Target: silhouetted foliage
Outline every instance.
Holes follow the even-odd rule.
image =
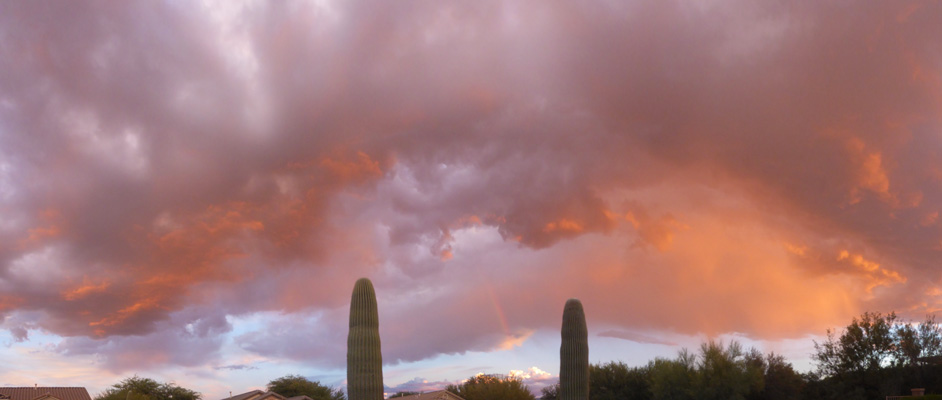
[[[696,379],[696,398],[707,400],[744,399],[751,391],[757,392],[762,389],[763,382],[761,353],[756,359],[756,352],[744,353],[741,346],[738,342],[732,341],[725,350],[721,343],[711,341],[701,345],[701,354],[698,360]],[[758,358],[759,364],[755,363]]]
[[[559,391],[560,385],[557,381],[557,383],[543,388],[541,390],[541,395],[540,400],[559,400]]]
[[[935,321],[934,316],[928,316],[925,321],[914,327],[912,324],[900,324],[896,326],[895,333],[897,341],[897,348],[894,354],[896,364],[905,366],[910,365],[921,365],[925,362],[919,361],[921,358],[942,356],[942,328]]]
[[[942,354],[942,330],[932,317],[917,325],[899,320],[895,313],[884,314],[867,312],[855,319],[839,333],[829,328],[826,341],[822,343],[815,342],[818,381],[806,379],[806,388],[802,392],[804,398],[838,399],[858,399],[881,398],[885,396],[909,394],[909,389],[916,387],[926,388],[928,393],[942,391],[942,383],[938,377],[942,367],[930,363],[926,357],[937,357]]]
[[[651,366],[630,368],[625,363],[619,362],[611,362],[606,364],[590,365],[590,392],[592,400],[642,400],[652,398],[650,379],[651,375]]]
[[[774,400],[789,400],[800,399],[802,391],[804,387],[805,381],[802,375],[796,372],[791,364],[785,361],[783,356],[772,353],[767,356],[764,365],[764,386],[759,395],[754,397],[755,399]]]
[[[172,383],[160,383],[152,379],[139,377],[135,376],[127,378],[107,389],[95,397],[95,400],[199,400],[203,397],[201,394],[192,390],[180,387]]]
[[[341,388],[333,389],[316,381],[312,381],[299,375],[288,375],[271,381],[267,385],[268,390],[283,396],[287,398],[304,395],[309,397],[314,400],[345,400],[346,398]]]
[[[866,312],[859,319],[854,317],[851,323],[838,337],[832,329],[827,329],[827,340],[820,344],[815,342],[816,353],[814,357],[823,376],[839,376],[850,373],[858,373],[866,371],[874,371],[888,364],[891,356],[895,353],[895,343],[893,335],[893,326],[897,319],[895,313],[884,315],[880,313],[872,313]]]
[[[530,392],[528,387],[518,378],[513,376],[505,377],[501,376],[480,374],[472,377],[466,381],[458,385],[448,385],[446,389],[467,400],[535,400],[535,396]]]
[[[653,399],[665,399],[678,400],[695,399],[695,387],[697,379],[696,374],[696,357],[683,348],[675,360],[657,358],[648,365],[651,371],[651,390]]]

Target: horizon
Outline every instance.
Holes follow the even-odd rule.
[[[360,276],[373,280],[379,305],[385,385],[401,391],[458,382],[477,374],[518,374],[536,391],[559,375],[559,331],[565,299],[579,298],[585,306],[591,364],[620,361],[634,367],[716,338],[783,355],[800,371],[812,370],[813,343],[865,312],[897,312],[903,320],[919,321],[942,310],[942,54],[942,2],[756,4],[745,0],[701,1],[401,3],[321,0],[285,1],[0,2],[0,360],[0,386],[83,386],[93,395],[133,374],[193,389],[214,400],[256,389],[281,376],[299,374],[333,387],[343,386],[350,292]]]

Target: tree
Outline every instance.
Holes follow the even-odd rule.
[[[942,355],[942,328],[935,321],[934,316],[928,316],[925,321],[916,326],[909,323],[898,324],[894,330],[897,343],[894,355],[896,365],[916,365],[921,364],[919,358],[939,356]]]
[[[332,389],[316,381],[312,381],[299,375],[289,375],[270,381],[267,386],[268,390],[288,398],[298,396],[305,395],[314,400],[345,400],[346,397],[341,389]]]
[[[831,329],[827,329],[827,340],[823,343],[814,343],[816,352],[814,358],[821,373],[825,376],[838,376],[850,373],[857,373],[867,371],[874,372],[890,362],[890,356],[898,353],[893,331],[897,317],[895,313],[884,314],[865,312],[859,319],[855,317],[839,336]]]
[[[675,360],[658,358],[649,363],[652,398],[656,400],[691,400],[696,399],[695,386],[697,378],[696,363],[696,357],[683,348]]]
[[[470,378],[464,382],[458,385],[448,385],[446,389],[467,400],[535,400],[535,396],[530,392],[528,387],[517,377],[513,376],[503,376],[479,374]]]
[[[766,358],[764,378],[764,387],[759,398],[767,400],[795,400],[801,398],[801,394],[804,386],[804,380],[800,374],[796,372],[791,364],[786,362],[783,356],[770,353]]]
[[[751,392],[757,392],[762,389],[763,369],[764,365],[761,354],[756,351],[745,353],[738,342],[733,341],[724,349],[721,342],[710,341],[701,345],[701,353],[698,364],[697,378],[697,398],[722,400],[729,399],[744,399]]]
[[[936,372],[934,366],[927,365],[926,358],[942,355],[942,329],[931,316],[919,325],[900,321],[894,312],[887,314],[867,312],[859,317],[853,318],[850,324],[841,331],[827,330],[827,339],[822,343],[815,342],[814,358],[821,381],[814,383],[830,398],[855,399],[873,398],[899,394],[907,387],[934,387]]]
[[[195,391],[177,386],[173,383],[160,383],[152,379],[135,376],[127,378],[107,389],[95,397],[96,400],[200,400],[203,396]]]
[[[559,393],[560,385],[558,382],[554,384],[541,389],[541,395],[540,400],[559,400]]]
[[[652,398],[650,380],[651,366],[630,368],[624,362],[610,362],[606,364],[590,365],[590,391],[592,400],[645,400]]]

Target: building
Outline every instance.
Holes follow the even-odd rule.
[[[254,390],[252,391],[236,395],[223,399],[224,400],[312,400],[310,397],[302,395],[288,398],[273,392],[268,392],[260,390]]]
[[[33,387],[0,387],[0,400],[92,400],[85,387],[41,387],[35,386]]]

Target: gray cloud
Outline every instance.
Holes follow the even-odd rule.
[[[230,4],[212,9],[186,4],[140,2],[86,4],[10,3],[0,7],[0,319],[18,340],[37,328],[65,337],[60,349],[65,354],[105,354],[111,369],[122,369],[131,355],[188,366],[212,358],[230,329],[224,317],[272,310],[287,313],[279,328],[243,334],[236,339],[245,350],[291,358],[304,356],[334,366],[343,355],[325,343],[341,343],[348,283],[364,275],[373,276],[391,324],[383,326],[389,363],[501,347],[537,329],[556,328],[561,301],[579,295],[598,321],[631,329],[674,329],[685,333],[735,331],[761,336],[796,336],[864,309],[903,308],[917,314],[942,309],[935,266],[940,250],[939,75],[940,4],[925,2],[858,5],[648,2],[574,5],[474,2],[432,7],[361,1],[332,4]],[[312,331],[325,340],[312,344],[300,332]],[[321,313],[323,324],[299,317]]]

